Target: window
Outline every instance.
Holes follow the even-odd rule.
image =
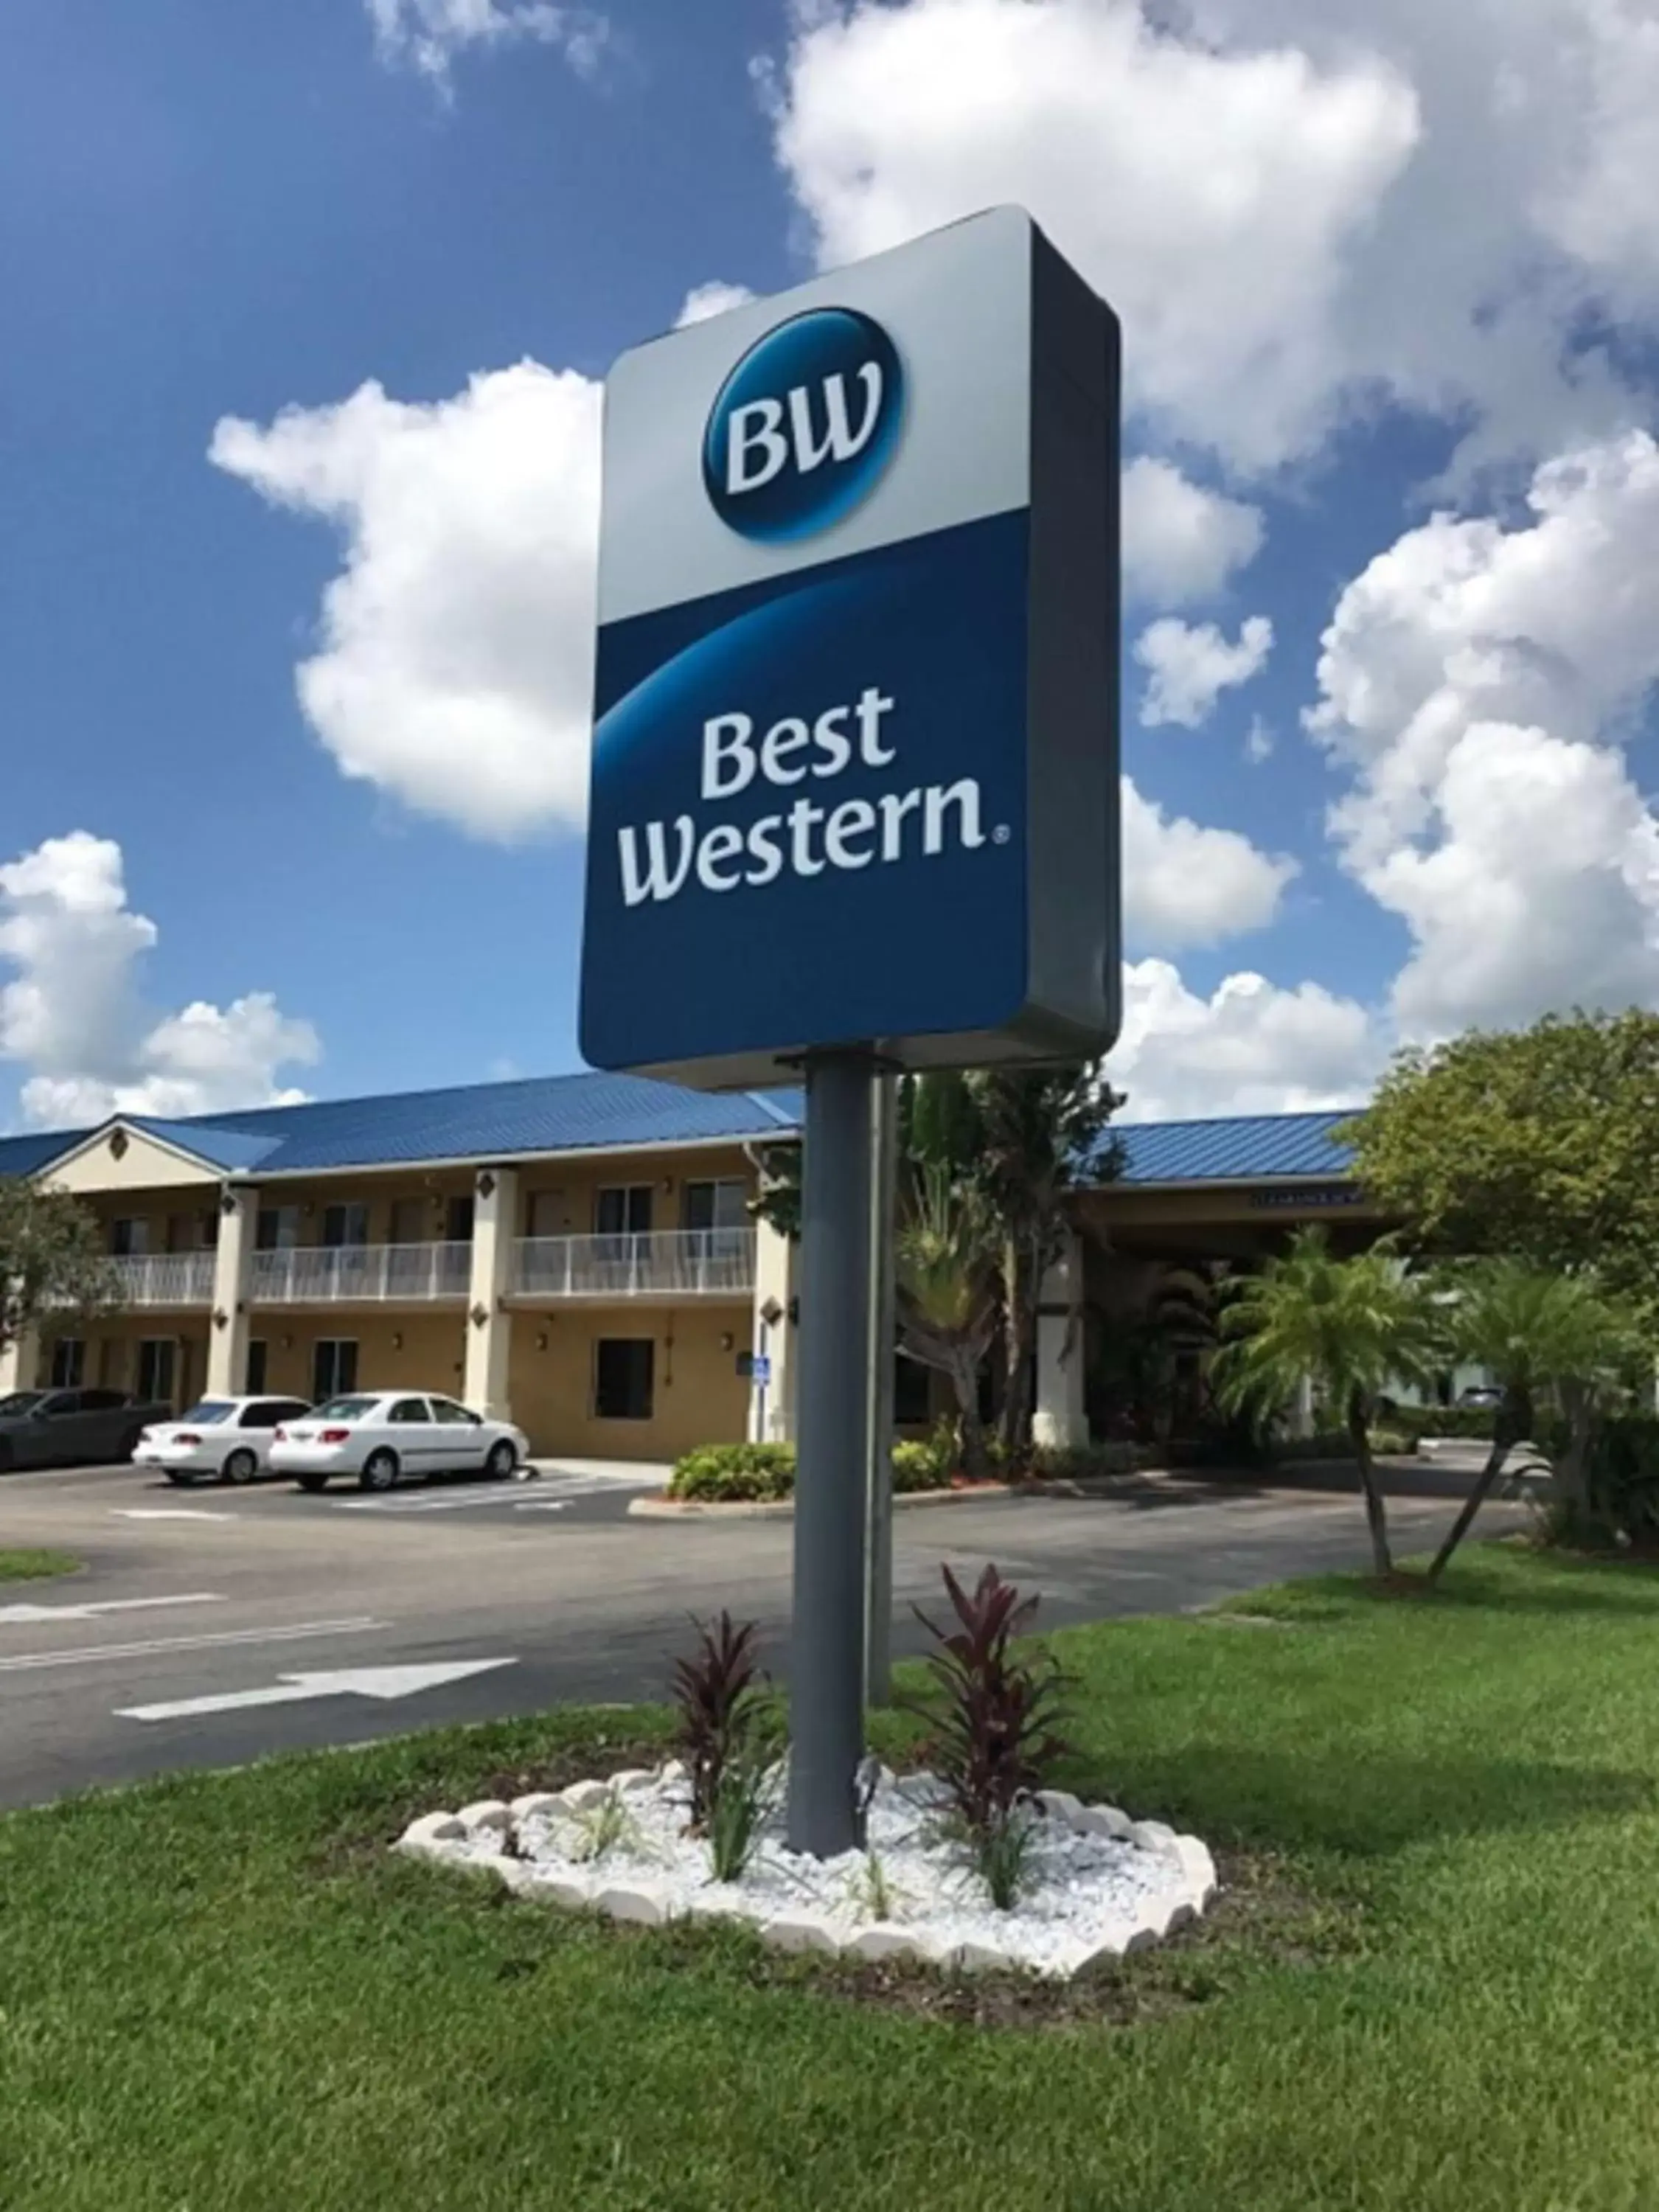
[[[595,1194],[595,1231],[600,1236],[647,1234],[652,1227],[653,1185],[643,1185],[602,1188]]]
[[[52,1346],[50,1380],[53,1387],[58,1389],[70,1389],[79,1386],[83,1380],[85,1367],[85,1342],[79,1339],[58,1339]]]
[[[314,1342],[313,1369],[313,1400],[319,1402],[356,1391],[356,1383],[358,1345],[356,1340],[319,1340]]]
[[[137,1394],[141,1401],[171,1403],[173,1395],[177,1346],[173,1339],[142,1340],[138,1345]]]
[[[403,1425],[426,1425],[432,1417],[424,1399],[407,1398],[393,1402],[387,1417],[390,1423]]]
[[[653,1415],[654,1344],[651,1339],[611,1339],[599,1340],[596,1347],[594,1411],[598,1419],[647,1421]]]
[[[429,1212],[428,1200],[416,1197],[395,1200],[391,1207],[388,1241],[396,1245],[415,1244],[425,1242],[429,1235]]]
[[[88,1412],[103,1412],[117,1410],[127,1402],[125,1394],[118,1390],[100,1389],[92,1389],[81,1392],[81,1403],[82,1410]]]
[[[149,1223],[147,1218],[119,1218],[111,1224],[111,1252],[117,1256],[143,1255],[149,1251]]]
[[[245,1428],[268,1429],[290,1419],[297,1419],[309,1410],[302,1401],[289,1398],[271,1400],[262,1400],[246,1407],[240,1417],[240,1425]]]
[[[39,1410],[41,1416],[47,1419],[62,1419],[78,1413],[82,1409],[82,1395],[75,1391],[64,1391],[46,1397],[40,1404]]]
[[[343,1395],[335,1397],[307,1410],[321,1419],[355,1421],[369,1418],[380,1401],[373,1396],[359,1395]]]
[[[683,1193],[683,1226],[689,1231],[713,1231],[745,1228],[749,1225],[748,1187],[741,1178],[686,1182]]]
[[[327,1206],[323,1213],[322,1244],[331,1249],[365,1247],[368,1238],[368,1206],[363,1202],[350,1202]]]
[[[172,1213],[167,1217],[165,1227],[165,1249],[170,1254],[187,1253],[197,1249],[198,1218],[194,1213]]]
[[[479,1425],[479,1417],[452,1400],[434,1397],[430,1401],[432,1416],[436,1422],[454,1425]]]
[[[298,1246],[300,1209],[295,1205],[259,1208],[256,1221],[256,1248],[262,1250],[291,1249]]]
[[[189,1407],[180,1417],[181,1420],[196,1425],[218,1425],[227,1420],[234,1410],[233,1404],[226,1400],[204,1400]]]
[[[262,1393],[267,1387],[268,1344],[265,1340],[252,1340],[247,1345],[245,1382],[246,1390],[251,1394]]]
[[[447,1241],[458,1243],[471,1243],[474,1231],[475,1200],[471,1194],[451,1197],[447,1202],[445,1234]]]
[[[896,1353],[893,1414],[896,1426],[927,1425],[931,1417],[931,1385],[928,1368],[903,1352]]]

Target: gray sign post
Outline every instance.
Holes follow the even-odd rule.
[[[866,1390],[871,1314],[872,1096],[879,1077],[867,1054],[835,1053],[808,1059],[802,1209],[801,1328],[798,1389],[798,1449],[792,1652],[789,1840],[796,1850],[830,1856],[858,1843],[854,1777],[863,1751],[865,1535],[869,1462],[869,1401]]]

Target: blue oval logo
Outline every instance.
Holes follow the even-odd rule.
[[[868,495],[894,456],[903,413],[903,376],[897,349],[882,325],[858,310],[834,307],[805,311],[769,331],[738,362],[714,401],[703,437],[702,471],[708,495],[724,522],[744,537],[775,544],[816,533],[841,520]]]

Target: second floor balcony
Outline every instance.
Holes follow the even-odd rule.
[[[527,1301],[574,1298],[607,1300],[645,1297],[745,1297],[754,1289],[757,1232],[750,1227],[522,1238],[516,1244],[510,1290]]]
[[[108,1261],[117,1301],[121,1306],[139,1309],[206,1307],[212,1303],[216,1255],[210,1249],[180,1253],[129,1254],[112,1257]]]
[[[518,1238],[511,1254],[508,1295],[525,1303],[571,1300],[605,1302],[637,1298],[746,1297],[755,1287],[756,1231],[744,1227]],[[467,1241],[263,1249],[252,1254],[247,1297],[253,1307],[462,1302],[471,1295],[473,1249]],[[205,1249],[189,1253],[120,1255],[109,1261],[117,1304],[126,1309],[210,1309],[215,1298],[216,1255]]]
[[[253,1255],[249,1298],[254,1305],[411,1303],[465,1298],[470,1290],[472,1247],[465,1241],[295,1248],[257,1251]]]

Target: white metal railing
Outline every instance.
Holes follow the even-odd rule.
[[[471,1286],[471,1243],[456,1241],[339,1247],[296,1247],[258,1251],[254,1254],[249,1296],[254,1304],[290,1304],[430,1300],[465,1297]]]
[[[627,1234],[519,1238],[514,1250],[512,1289],[516,1295],[531,1297],[625,1297],[653,1295],[747,1295],[754,1287],[756,1235],[750,1227]]]
[[[116,1297],[120,1305],[135,1308],[205,1306],[212,1303],[216,1256],[210,1249],[187,1253],[116,1255],[109,1260]]]

